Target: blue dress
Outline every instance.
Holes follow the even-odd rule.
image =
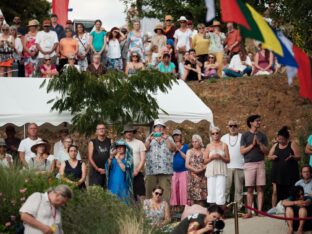
[[[122,170],[118,164],[117,159],[113,158],[110,166],[108,184],[108,188],[113,194],[117,195],[120,200],[127,201],[129,198],[129,189],[126,180],[126,172],[122,171]],[[122,158],[121,162],[125,165],[126,165],[126,160]]]

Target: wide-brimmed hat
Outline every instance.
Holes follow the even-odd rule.
[[[47,19],[45,21],[44,19],[42,26],[51,26],[51,21]]]
[[[4,139],[2,138],[0,138],[0,146],[4,146],[7,147],[7,146]]]
[[[178,20],[180,23],[180,21],[184,21],[187,22],[187,18],[185,16],[181,16]]]
[[[221,25],[221,23],[219,21],[215,20],[214,19],[212,26],[213,27],[220,27]]]
[[[172,136],[177,135],[182,135],[182,134],[181,130],[177,129],[175,129],[172,134]]]
[[[158,125],[162,125],[162,126],[166,127],[166,126],[163,120],[157,119],[154,121],[154,126],[153,124],[154,127]]]
[[[36,20],[30,20],[28,23],[27,27],[35,26],[36,28],[39,24],[40,23]]]
[[[128,125],[124,126],[122,133],[123,134],[127,132],[131,132],[136,133],[137,129],[133,126],[131,125]]]
[[[35,145],[34,144],[31,148],[31,151],[34,153],[36,153],[36,150],[38,146],[43,145],[45,146],[45,153],[49,153],[50,149],[50,144],[47,142],[42,140],[38,140]]]
[[[161,24],[157,24],[154,29],[155,34],[157,31],[157,30],[161,30],[163,34],[164,32],[163,25]]]
[[[167,20],[171,20],[172,22],[173,18],[171,15],[166,15],[165,18],[165,22]]]

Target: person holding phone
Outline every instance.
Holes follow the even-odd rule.
[[[171,179],[173,172],[173,155],[176,150],[176,146],[171,136],[167,135],[165,132],[166,126],[162,120],[158,119],[154,121],[154,130],[147,138],[145,144],[147,150],[146,153],[146,181],[146,193],[149,199],[150,198],[154,187],[158,185],[164,188],[164,199],[169,203],[170,199],[171,183]]]

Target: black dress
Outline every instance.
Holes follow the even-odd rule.
[[[271,173],[272,183],[276,183],[277,189],[277,196],[278,200],[283,200],[287,198],[288,197],[288,193],[290,189],[299,179],[299,171],[298,162],[294,159],[292,158],[287,161],[284,160],[295,153],[293,151],[291,148],[291,143],[290,141],[285,149],[280,149],[279,144],[278,142],[276,146],[274,153],[277,157],[272,163],[272,171]]]
[[[77,182],[81,179],[82,175],[82,161],[80,160],[78,160],[77,166],[73,168],[70,164],[68,160],[66,160],[65,163],[64,176],[69,179],[73,181]],[[79,189],[85,189],[86,187],[85,183],[83,183],[78,186]]]

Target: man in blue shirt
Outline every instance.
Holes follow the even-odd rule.
[[[306,165],[302,167],[301,172],[302,179],[296,182],[295,185],[295,186],[299,186],[303,187],[304,191],[304,195],[311,195],[312,193],[312,185],[311,170],[311,166],[307,165]]]
[[[56,14],[52,14],[51,17],[52,27],[51,25],[50,30],[55,31],[58,37],[58,41],[59,41],[63,38],[65,37],[65,32],[63,26],[61,26],[61,25],[57,23],[58,19],[58,16]]]

